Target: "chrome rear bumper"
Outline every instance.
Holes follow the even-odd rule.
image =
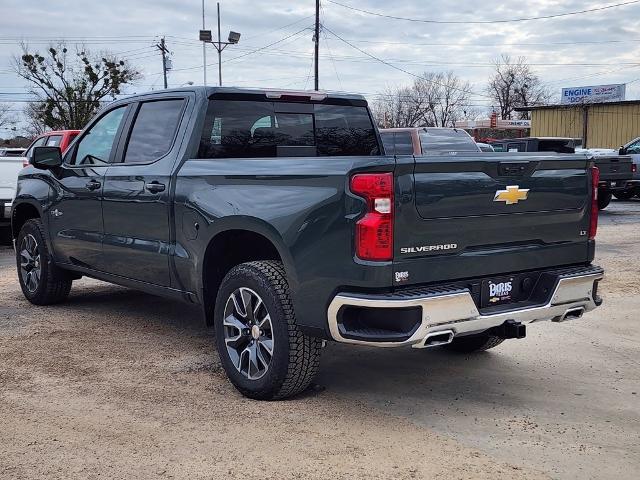
[[[453,292],[407,298],[400,297],[353,294],[339,294],[335,296],[328,309],[328,323],[333,340],[344,343],[382,347],[397,347],[410,345],[419,348],[431,345],[425,343],[440,331],[443,335],[451,331],[456,336],[483,331],[502,325],[510,319],[526,324],[541,321],[561,321],[581,317],[583,313],[593,310],[599,305],[594,298],[594,284],[603,278],[604,272],[596,266],[591,271],[573,276],[561,276],[546,304],[505,311],[488,315],[481,315],[468,289],[463,289]],[[379,309],[420,307],[422,312],[420,324],[408,339],[400,341],[368,341],[345,338],[341,332],[339,322],[341,308],[348,306]]]

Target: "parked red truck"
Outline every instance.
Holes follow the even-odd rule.
[[[42,146],[48,146],[59,147],[63,153],[80,132],[80,130],[62,130],[58,131],[50,131],[42,134],[35,139],[26,151],[25,156],[24,166],[28,165],[28,161],[35,147]]]

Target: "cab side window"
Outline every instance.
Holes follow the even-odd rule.
[[[125,156],[124,163],[148,163],[156,161],[169,153],[172,147],[184,109],[185,99],[173,99],[144,102],[140,105],[127,146]]]
[[[627,149],[627,153],[632,154],[640,154],[640,140],[638,140],[630,145]]]
[[[85,134],[78,143],[71,162],[72,165],[104,165],[108,163],[116,138],[126,110],[128,106],[122,106],[108,112],[96,123]]]
[[[47,141],[46,146],[52,146],[56,147],[60,146],[60,144],[62,140],[62,136],[60,135],[51,135],[53,136],[49,136]]]

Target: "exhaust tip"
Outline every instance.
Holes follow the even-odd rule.
[[[585,312],[585,308],[583,307],[577,307],[579,308],[575,308],[567,310],[564,315],[557,320],[557,322],[562,322],[581,318],[584,314]]]
[[[449,344],[453,341],[455,334],[453,330],[446,330],[444,331],[433,332],[427,335],[421,343],[419,343],[417,348],[430,348]]]

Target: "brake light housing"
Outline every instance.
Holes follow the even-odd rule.
[[[357,174],[352,177],[350,186],[352,193],[365,199],[367,208],[365,215],[356,223],[355,242],[356,256],[361,260],[382,262],[393,260],[394,201],[394,189],[393,185],[394,179],[392,173],[372,173],[370,174]]]
[[[598,226],[599,209],[598,202],[598,190],[600,179],[600,172],[599,168],[594,166],[591,169],[592,186],[591,207],[591,211],[589,233],[589,240],[594,240],[596,237]]]

